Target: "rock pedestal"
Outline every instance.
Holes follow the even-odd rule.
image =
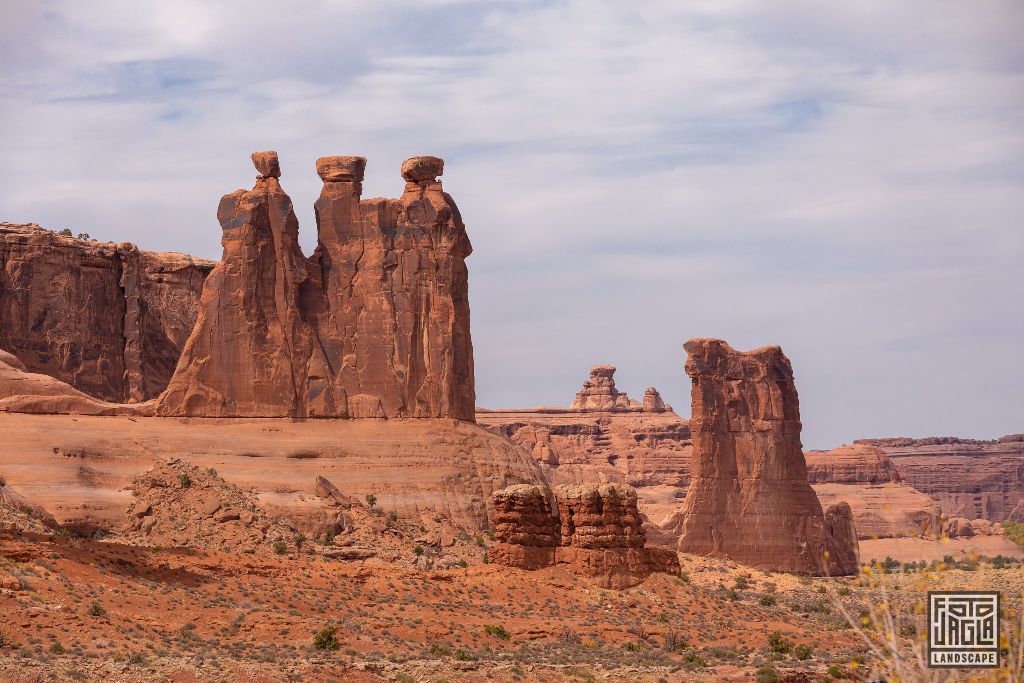
[[[836,539],[828,532],[820,503],[809,483],[800,441],[801,428],[798,398],[790,362],[777,345],[739,353],[722,340],[693,339],[684,344],[688,355],[685,368],[692,381],[692,413],[690,428],[693,440],[692,479],[685,499],[680,552],[720,556],[761,568],[813,574],[845,575],[858,571],[849,558],[855,556],[856,537]]]

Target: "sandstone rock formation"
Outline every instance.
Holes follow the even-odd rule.
[[[527,569],[538,569],[546,566],[563,565],[574,573],[590,577],[603,587],[621,589],[640,583],[653,571],[679,573],[679,566],[674,551],[661,548],[647,548],[635,491],[630,487],[619,484],[560,486],[554,490],[555,510],[551,510],[551,492],[542,486],[519,486],[507,488],[492,494],[497,543],[492,552],[492,562]]]
[[[941,513],[938,502],[903,482],[895,466],[880,448],[866,445],[848,445],[829,451],[810,451],[805,453],[809,479],[823,507],[844,501],[852,508],[857,531],[861,539],[921,536],[935,538],[940,532],[939,524]]]
[[[672,407],[664,402],[660,394],[654,386],[646,388],[642,403],[642,411],[647,412],[657,413],[664,412],[672,412]]]
[[[166,386],[197,315],[201,288],[214,263],[180,254],[145,252],[128,243],[102,243],[63,236],[32,224],[16,225],[1,223],[0,228],[0,347],[16,356],[30,372],[49,375],[94,398],[113,403],[143,401],[157,396]]]
[[[746,352],[738,352],[721,340],[693,338],[684,345],[688,355],[685,368],[692,381],[692,414],[690,424],[693,441],[692,479],[685,499],[680,552],[720,556],[757,567],[814,574],[844,575],[858,571],[848,559],[856,554],[856,539],[834,537],[828,530],[821,506],[809,483],[800,441],[801,428],[798,398],[790,362],[777,345]]]
[[[1008,435],[999,439],[987,441],[954,437],[863,439],[854,443],[876,446],[884,450],[908,484],[938,501],[945,517],[982,518],[995,522],[1007,520],[1024,497],[1024,435]]]
[[[615,367],[610,365],[597,365],[591,368],[589,379],[585,381],[582,388],[571,403],[570,409],[578,411],[596,410],[601,411],[624,410],[640,407],[635,401],[631,401],[625,393],[617,390],[614,380]]]
[[[456,206],[436,178],[444,163],[435,157],[415,157],[402,166],[407,185],[401,199],[359,200],[365,159],[358,157],[323,157],[316,164],[325,185],[316,204],[319,243],[312,257],[304,259],[298,245],[298,226],[289,198],[280,187],[280,167],[272,151],[253,154],[260,174],[252,191],[239,190],[223,198],[218,214],[223,230],[224,255],[203,291],[202,310],[166,393],[160,399],[158,414],[172,416],[318,417],[450,417],[474,420],[474,381],[469,323],[467,258],[472,249]]]
[[[824,508],[825,528],[828,536],[836,540],[830,552],[837,553],[834,557],[828,558],[834,567],[851,567],[856,570],[859,564],[859,553],[858,534],[854,519],[853,511],[848,503],[843,501],[829,505]]]
[[[1000,522],[994,523],[984,519],[977,519],[971,520],[963,518],[950,518],[942,521],[942,535],[951,538],[969,538],[977,536],[1001,536],[1006,534]]]

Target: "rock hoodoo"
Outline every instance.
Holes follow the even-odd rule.
[[[645,412],[653,412],[657,413],[664,412],[672,412],[672,407],[664,402],[660,394],[655,387],[651,386],[646,389],[642,403],[642,410]]]
[[[589,379],[585,381],[582,388],[576,395],[570,407],[571,410],[584,411],[592,410],[597,411],[627,410],[631,408],[637,409],[641,407],[635,401],[631,401],[625,393],[617,390],[614,380],[615,367],[610,365],[597,365],[591,368]]]
[[[514,486],[492,493],[497,544],[492,553],[494,562],[525,569],[535,569],[555,565],[565,565],[571,572],[590,577],[605,588],[625,588],[640,583],[653,571],[679,573],[678,560],[671,549],[645,547],[645,538],[635,490],[621,483],[578,486],[558,486],[553,492],[555,511],[551,509],[551,492],[541,486]]]
[[[857,566],[848,559],[856,554],[856,538],[835,538],[828,530],[822,508],[807,480],[807,470],[801,449],[799,404],[790,362],[777,345],[746,352],[736,351],[723,341],[714,339],[693,339],[684,344],[688,355],[685,368],[692,381],[692,414],[690,425],[693,442],[692,475],[684,506],[680,552],[722,556],[757,567],[814,574],[844,575],[856,572]]]
[[[300,417],[447,417],[474,420],[473,365],[469,321],[467,257],[472,249],[456,205],[437,180],[444,162],[436,157],[413,157],[402,166],[407,188],[400,199],[361,200],[364,157],[327,157],[317,160],[317,171],[325,184],[316,205],[319,245],[308,260],[298,247],[298,225],[290,200],[279,184],[280,169],[275,152],[263,152],[252,155],[260,174],[252,191],[239,190],[222,198],[218,215],[223,231],[224,254],[203,292],[202,310],[166,393],[161,397],[157,414],[183,416]]]
[[[0,348],[16,356],[30,372],[47,375],[104,402],[142,402],[160,394],[167,385],[183,347],[196,321],[203,284],[215,263],[181,254],[146,252],[129,243],[104,243],[62,235],[33,224],[19,225],[1,223],[0,228]]]

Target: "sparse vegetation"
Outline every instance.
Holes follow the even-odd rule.
[[[341,646],[336,636],[337,632],[337,626],[330,625],[323,628],[315,634],[313,644],[314,648],[321,650],[336,650]]]
[[[186,473],[182,473],[179,477],[179,480],[181,488],[190,488],[193,482],[190,476]]]
[[[95,617],[102,617],[107,615],[107,612],[98,599],[94,599],[90,604],[87,610],[87,615]]]
[[[787,654],[791,652],[793,648],[793,644],[791,640],[785,638],[781,632],[776,630],[771,632],[768,637],[768,646],[771,652],[778,654]]]
[[[365,499],[368,507],[372,509],[376,506],[377,498],[373,493],[365,495]]]
[[[511,639],[511,636],[503,625],[485,625],[484,630],[487,634],[507,641]]]

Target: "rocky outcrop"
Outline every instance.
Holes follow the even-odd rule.
[[[621,589],[640,583],[653,571],[679,573],[678,559],[672,549],[645,547],[645,537],[635,491],[630,487],[618,484],[580,486],[558,486],[554,491],[555,510],[551,510],[550,491],[538,486],[516,486],[492,494],[496,527],[495,538],[497,542],[491,557],[497,563],[525,569],[538,569],[546,566],[561,565],[574,573],[589,577],[603,587]]]
[[[823,507],[843,501],[851,506],[857,531],[861,539],[912,537],[934,538],[939,534],[941,511],[937,501],[903,482],[895,466],[880,447],[854,444],[828,451],[805,451],[809,479]]]
[[[693,441],[692,477],[685,501],[679,550],[687,553],[722,556],[757,567],[814,574],[844,575],[858,571],[848,560],[854,554],[855,538],[835,538],[828,530],[821,506],[809,483],[800,441],[801,428],[798,398],[790,362],[777,345],[746,352],[738,352],[721,340],[693,338],[684,345],[688,355],[685,368],[692,381],[692,411],[690,425]]]
[[[0,223],[0,347],[16,356],[30,371],[55,378],[98,400],[117,403],[146,401],[164,390],[198,314],[200,291],[214,263],[180,254],[145,252],[130,243],[102,243],[58,234],[33,224],[19,225]]]
[[[323,157],[316,164],[325,185],[316,204],[319,243],[312,257],[305,259],[298,246],[298,226],[290,200],[279,184],[280,167],[273,152],[261,152],[253,157],[260,174],[252,191],[239,190],[223,198],[218,214],[223,231],[224,255],[203,291],[202,310],[166,393],[160,399],[158,414],[172,416],[299,417],[444,417],[474,420],[473,362],[469,330],[468,279],[465,260],[472,250],[456,206],[437,180],[444,163],[435,157],[414,157],[402,166],[407,188],[400,199],[359,200],[365,159],[358,157]]]
[[[828,536],[836,541],[828,552],[837,554],[833,557],[828,557],[833,567],[851,567],[855,569],[859,566],[859,549],[857,529],[854,520],[853,511],[848,503],[843,501],[829,505],[824,508],[825,528]]]
[[[642,410],[645,412],[657,413],[668,412],[672,412],[672,407],[664,402],[660,394],[655,387],[651,386],[646,389],[642,402]]]
[[[881,448],[896,466],[906,483],[938,501],[944,516],[970,519],[983,518],[994,522],[1009,519],[1024,497],[1024,435],[1008,435],[998,439],[988,440],[966,439],[955,437],[864,439],[854,442]]]
[[[949,538],[969,538],[977,536],[999,536],[1006,534],[1000,522],[994,523],[984,519],[977,519],[971,520],[963,518],[950,518],[942,521],[942,535]]]

